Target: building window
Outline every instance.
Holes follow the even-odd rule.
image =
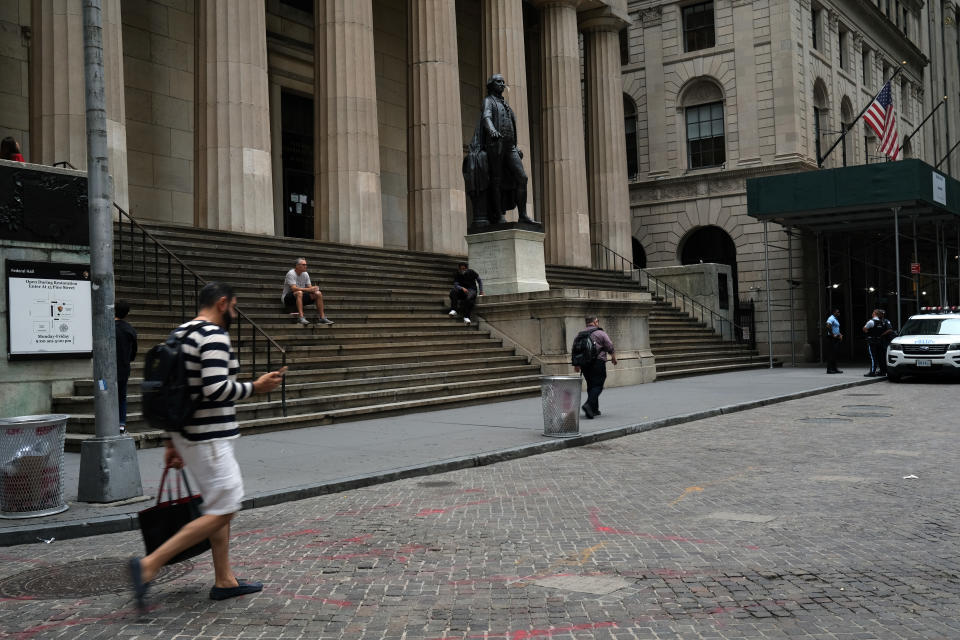
[[[820,25],[822,13],[822,9],[812,5],[811,15],[812,39],[812,47],[817,50],[819,50],[821,45],[821,29]]]
[[[849,44],[850,32],[841,26],[839,29],[838,48],[838,57],[840,68],[844,70],[848,70],[848,62],[849,62],[847,54]]]
[[[619,31],[619,45],[620,61],[622,66],[629,64],[630,60],[629,45],[629,38],[628,29],[625,27]]]
[[[871,84],[872,73],[871,71],[872,67],[871,58],[872,60],[871,51],[864,46],[862,54],[862,82],[865,87],[869,88]]]
[[[689,169],[694,169],[721,166],[725,161],[724,115],[722,102],[716,102],[708,104],[687,107],[685,112],[687,132],[688,160]]]
[[[628,178],[633,179],[637,177],[638,173],[638,150],[637,127],[637,112],[633,101],[629,96],[623,95],[623,101],[625,124],[627,167]]]
[[[715,47],[714,14],[714,5],[712,1],[683,7],[682,12],[685,51],[692,51]]]

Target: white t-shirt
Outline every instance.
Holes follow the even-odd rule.
[[[291,285],[294,285],[300,288],[306,288],[311,286],[311,282],[309,274],[306,271],[300,274],[297,274],[295,269],[290,269],[286,275],[280,301],[283,302],[288,294],[292,292]]]

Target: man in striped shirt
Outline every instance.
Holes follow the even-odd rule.
[[[149,582],[166,562],[182,551],[205,539],[210,540],[216,583],[210,590],[210,599],[219,600],[261,591],[262,583],[238,581],[230,566],[228,545],[231,519],[240,508],[244,492],[241,472],[234,455],[233,440],[239,436],[234,403],[256,393],[268,392],[280,385],[286,368],[264,374],[252,382],[236,382],[239,364],[232,350],[228,330],[236,314],[236,297],[231,287],[222,283],[210,282],[199,293],[200,312],[195,319],[178,327],[175,332],[179,337],[193,329],[182,341],[191,386],[203,399],[182,432],[166,434],[165,466],[178,469],[187,466],[203,497],[203,515],[185,526],[174,536],[147,557],[129,559],[129,569],[138,606],[142,609]]]

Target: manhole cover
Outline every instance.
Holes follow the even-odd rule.
[[[890,413],[879,412],[863,411],[846,411],[842,412],[837,412],[837,414],[841,416],[856,417],[891,417],[894,415]]]
[[[796,421],[807,423],[823,424],[830,423],[837,423],[852,422],[852,420],[847,418],[821,417],[815,417],[811,418],[801,418]]]
[[[858,404],[856,405],[843,405],[844,410],[845,409],[876,411],[879,409],[893,409],[893,406],[881,405],[868,405]]]
[[[99,595],[107,593],[119,593],[130,590],[126,558],[101,558],[103,559],[81,560],[59,565],[44,567],[23,572],[0,580],[0,597],[12,598],[53,599],[75,598]],[[155,583],[165,583],[187,575],[193,570],[194,566],[189,560],[173,565],[163,567],[153,581]]]
[[[455,482],[451,481],[426,481],[424,482],[419,482],[417,486],[430,487],[443,487],[452,486],[456,484]]]

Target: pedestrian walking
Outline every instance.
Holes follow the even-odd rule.
[[[880,373],[883,360],[886,356],[881,354],[882,338],[884,331],[879,309],[874,309],[871,317],[864,326],[862,330],[866,337],[867,348],[870,361],[870,371],[863,376],[865,377],[877,377]]]
[[[840,330],[839,320],[840,314],[840,309],[834,309],[826,322],[826,352],[827,366],[826,373],[831,374],[838,374],[843,372],[837,368],[837,361],[840,345],[843,339],[843,335]]]
[[[237,580],[229,561],[230,522],[240,507],[244,492],[241,471],[234,454],[234,441],[239,435],[234,403],[255,393],[269,392],[281,384],[286,368],[264,374],[252,382],[237,382],[239,363],[232,349],[228,330],[236,314],[236,297],[230,285],[211,281],[199,293],[200,311],[196,318],[178,327],[173,333],[181,337],[190,388],[196,390],[200,403],[182,432],[166,433],[165,465],[169,468],[188,468],[203,497],[203,515],[183,527],[180,531],[149,555],[128,560],[129,572],[138,606],[144,609],[146,591],[159,570],[175,555],[205,539],[210,541],[215,581],[209,593],[210,599],[219,600],[262,591],[261,582]]]
[[[460,262],[458,266],[458,271],[455,277],[453,287],[449,293],[450,305],[449,316],[455,318],[459,315],[463,319],[464,325],[471,325],[470,317],[478,296],[483,296],[483,285],[479,274],[470,268],[466,262]]]
[[[131,364],[135,358],[137,350],[137,331],[125,320],[130,310],[130,304],[124,300],[116,300],[115,305],[115,326],[116,348],[117,384],[120,434],[125,433],[127,420],[127,386],[131,371]]]
[[[575,371],[583,374],[587,388],[587,400],[582,406],[585,415],[589,420],[601,414],[599,403],[599,397],[603,390],[606,377],[606,362],[608,355],[613,366],[617,364],[614,346],[608,334],[600,327],[598,317],[594,315],[587,315],[585,319],[586,327],[575,337],[572,352]],[[581,354],[590,349],[589,344],[581,348],[582,341],[584,337],[593,344],[593,353],[588,355]],[[584,362],[580,366],[576,362]]]

